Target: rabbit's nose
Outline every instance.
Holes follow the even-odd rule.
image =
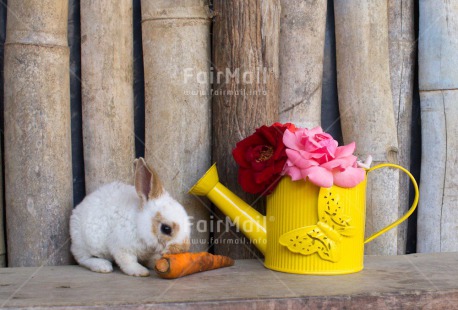
[[[172,254],[180,253],[189,251],[190,245],[189,239],[187,239],[182,243],[177,243],[171,244],[168,248],[168,252]]]

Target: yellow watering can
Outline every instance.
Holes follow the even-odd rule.
[[[357,272],[363,269],[364,244],[372,240],[406,220],[414,211],[418,203],[419,195],[417,183],[414,178],[406,169],[394,164],[380,164],[366,171],[370,172],[383,167],[391,167],[399,169],[409,176],[415,188],[415,199],[410,209],[403,217],[364,240],[366,191],[366,179],[353,188],[343,188],[336,186],[321,188],[310,182],[302,181],[293,181],[288,177],[283,177],[272,194],[267,197],[267,213],[265,217],[246,203],[219,182],[215,163],[189,192],[194,195],[207,196],[251,241],[265,256],[265,268],[290,273],[331,275]]]

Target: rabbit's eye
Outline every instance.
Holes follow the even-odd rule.
[[[166,224],[161,224],[161,225],[160,229],[163,234],[168,235],[170,236],[172,232],[172,230],[171,226],[170,226]]]

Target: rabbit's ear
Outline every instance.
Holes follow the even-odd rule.
[[[140,157],[140,158],[135,160],[135,188],[139,196],[142,200],[143,204],[147,202],[148,199],[154,199],[160,196],[163,192],[163,187],[159,178],[156,172],[151,168],[147,165],[144,159]]]

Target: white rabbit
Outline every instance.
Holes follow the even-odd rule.
[[[79,264],[95,272],[107,273],[113,271],[112,262],[114,260],[124,273],[134,276],[148,276],[150,271],[138,262],[152,269],[155,260],[165,253],[177,253],[189,250],[190,226],[188,216],[183,206],[173,199],[163,187],[154,170],[148,167],[143,158],[135,160],[135,186],[115,182],[103,186],[87,196],[73,211],[70,221],[70,230],[72,241],[71,251]]]

